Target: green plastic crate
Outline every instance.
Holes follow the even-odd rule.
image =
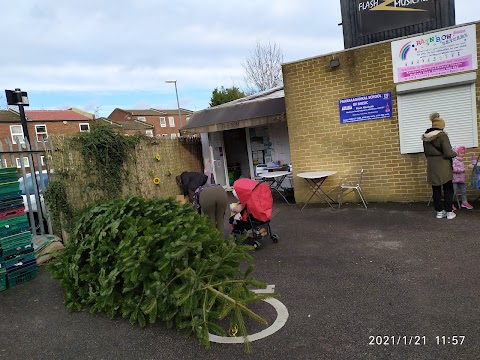
[[[21,243],[32,240],[32,234],[29,232],[24,232],[20,233],[17,233],[17,234],[1,238],[0,239],[0,248],[4,249],[13,247]]]
[[[2,177],[15,176],[18,180],[18,169],[15,167],[7,167],[3,168],[0,168],[0,178]]]
[[[6,269],[4,267],[0,267],[0,292],[5,290],[6,288]]]
[[[6,183],[11,182],[18,181],[18,176],[16,172],[14,173],[8,173],[0,174],[0,183]]]
[[[35,252],[29,252],[31,253],[24,254],[20,254],[10,259],[3,262],[5,268],[9,268],[9,267],[19,263],[24,262],[35,259]]]
[[[30,229],[27,214],[21,214],[23,215],[16,216],[2,220],[0,220],[0,239],[13,235],[29,231]]]
[[[0,198],[0,208],[6,208],[10,207],[19,206],[23,205],[23,197],[21,196],[18,196],[10,198],[6,198],[4,197]]]
[[[6,237],[0,239],[0,256],[3,258],[20,253],[32,247],[33,247],[32,240],[32,234],[29,232],[24,232],[19,234],[13,235]]]
[[[8,272],[6,277],[7,279],[7,289],[12,287],[23,283],[30,280],[34,279],[37,275],[38,268],[36,262],[32,265],[28,266],[19,268],[14,271]]]
[[[18,181],[11,181],[13,182],[8,182],[0,184],[0,195],[3,197],[13,197],[21,194]]]
[[[33,248],[33,246],[32,242],[25,242],[27,243],[20,244],[17,246],[12,248],[1,250],[0,252],[1,256],[0,257],[0,261],[5,261],[3,260],[9,258],[13,255],[24,253]]]

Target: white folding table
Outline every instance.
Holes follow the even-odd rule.
[[[306,172],[297,174],[298,177],[305,179],[312,189],[312,193],[303,206],[301,210],[303,210],[313,197],[315,195],[324,200],[333,208],[332,203],[336,202],[322,190],[321,186],[327,178],[329,176],[336,174],[336,171],[319,171],[317,172]]]
[[[287,171],[274,171],[272,172],[266,172],[261,174],[262,180],[262,182],[268,183],[271,189],[277,191],[282,197],[286,202],[289,206],[290,205],[288,201],[284,195],[281,191],[286,189],[282,186],[283,181],[285,180],[287,176],[291,174],[291,172]]]

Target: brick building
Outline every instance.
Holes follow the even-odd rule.
[[[25,110],[28,132],[32,149],[40,145],[41,139],[46,139],[50,135],[71,135],[90,130],[90,117],[79,113],[73,110]],[[23,129],[19,113],[15,110],[11,108],[7,110],[0,110],[0,140],[5,149],[7,149],[7,140],[15,144],[18,138],[22,144],[24,141]],[[15,164],[8,164],[8,166],[15,166]]]
[[[129,120],[125,119],[121,120],[114,120],[104,117],[96,119],[96,122],[109,127],[115,132],[120,133],[126,135],[131,135],[140,134],[153,137],[154,130],[154,126],[148,123],[136,120]]]
[[[89,131],[90,127],[89,118],[72,110],[26,110],[27,128],[32,142],[34,140],[39,141],[41,137],[47,138],[49,134],[65,134],[63,135],[75,134],[84,131]],[[23,132],[19,113],[15,109],[0,110],[0,139],[8,138],[13,141],[16,136],[23,140]]]
[[[193,113],[192,111],[184,109],[180,109],[181,120],[179,117],[178,109],[172,110],[159,110],[155,109],[133,110],[127,110],[116,108],[107,118],[118,123],[123,123],[126,121],[131,121],[142,122],[153,126],[153,128],[146,131],[145,134],[149,136],[168,138],[176,138],[180,136],[180,130],[181,125],[185,125],[187,121],[187,117]]]
[[[291,157],[294,171],[295,195],[297,201],[302,201],[309,190],[307,183],[295,175],[301,172],[329,170],[337,171],[336,175],[329,177],[323,186],[326,191],[330,190],[336,193],[341,179],[362,167],[365,171],[362,187],[368,201],[428,201],[432,190],[426,181],[426,161],[423,151],[421,136],[431,125],[428,115],[437,110],[446,121],[446,130],[453,145],[463,145],[467,147],[468,158],[465,163],[470,163],[470,154],[478,154],[478,138],[479,126],[477,110],[480,93],[477,56],[480,42],[480,23],[468,25],[461,25],[415,36],[376,43],[303,60],[287,63],[282,65]],[[340,101],[344,99],[366,98],[377,93],[391,94],[391,115],[382,119],[351,122],[342,122],[343,111]],[[419,56],[423,45],[430,45],[429,52],[444,47],[448,50],[438,57],[419,60],[414,64],[408,60],[410,56]],[[441,56],[449,57],[435,68],[428,68],[412,77],[401,80],[399,76],[419,71],[431,61],[439,61]],[[440,69],[462,54],[467,60],[456,67],[440,73]],[[459,47],[449,50],[448,46],[458,40]],[[403,54],[395,49],[403,44]]]
[[[57,135],[72,135],[81,132],[88,132],[90,129],[90,124],[91,118],[76,111],[72,110],[25,110],[30,137],[32,142],[33,140],[39,141],[42,137],[47,138],[48,134]]]

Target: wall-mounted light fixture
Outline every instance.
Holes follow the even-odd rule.
[[[340,66],[340,60],[335,58],[330,60],[330,68],[333,69],[334,69]]]

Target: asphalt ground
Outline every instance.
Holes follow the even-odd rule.
[[[280,239],[276,244],[266,238],[261,249],[253,253],[255,266],[254,275],[258,280],[274,285],[290,315],[283,328],[266,338],[252,342],[251,354],[246,354],[243,344],[213,344],[207,350],[193,337],[188,337],[161,324],[140,328],[121,318],[111,320],[103,314],[92,314],[87,310],[69,313],[63,303],[64,291],[44,267],[37,278],[0,293],[0,359],[297,359],[480,359],[480,270],[480,203],[474,203],[475,210],[459,210],[455,220],[436,219],[434,209],[423,204],[388,203],[370,204],[368,211],[355,203],[334,210],[324,204],[310,204],[302,212],[299,205],[288,206],[280,199],[276,199],[271,226]],[[275,320],[275,311],[266,303],[255,308],[270,321]],[[252,331],[263,330],[254,325]]]

